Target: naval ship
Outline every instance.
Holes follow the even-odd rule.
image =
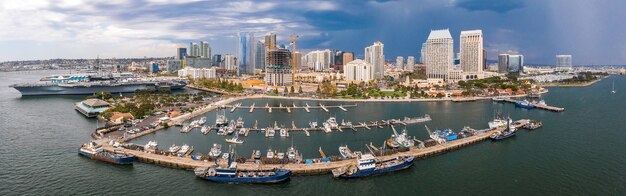
[[[40,95],[75,95],[92,94],[101,92],[120,93],[131,93],[141,89],[162,89],[164,88],[172,90],[180,89],[186,86],[186,82],[182,79],[156,80],[150,80],[138,79],[132,74],[119,74],[115,75],[111,74],[106,75],[94,74],[85,73],[87,74],[59,75],[55,75],[42,78],[39,82],[30,83],[14,84],[10,86],[20,92],[23,96]]]

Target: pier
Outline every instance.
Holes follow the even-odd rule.
[[[533,103],[529,103],[534,107],[540,109],[542,109],[554,112],[562,112],[566,109],[564,108],[553,106],[545,105]],[[505,101],[504,102],[512,103],[515,104],[516,102],[516,100],[508,98],[503,100]]]
[[[330,112],[330,108],[331,109],[337,108],[345,112],[347,112],[349,107],[357,107],[357,105],[356,104],[346,105],[338,105],[328,106],[321,104],[317,106],[310,106],[308,103],[303,106],[299,106],[294,103],[293,102],[291,106],[286,106],[281,103],[280,102],[279,106],[269,106],[269,104],[266,104],[264,108],[267,109],[269,113],[272,113],[273,108],[274,109],[285,110],[291,114],[292,110],[299,109],[304,109],[305,111],[310,113],[311,109],[320,109],[325,111],[326,112]],[[231,113],[237,110],[238,109],[249,109],[249,112],[252,113],[256,107],[254,102],[252,105],[248,106],[244,106],[240,103],[236,103],[238,104],[230,105],[224,105],[224,107],[229,108]]]
[[[489,139],[489,136],[495,132],[501,131],[505,128],[500,128],[493,130],[486,130],[482,133],[467,137],[424,148],[412,147],[407,151],[403,152],[398,152],[394,154],[381,156],[376,158],[382,161],[394,159],[398,156],[412,156],[418,159],[421,159],[459,149]],[[193,160],[190,156],[182,157],[165,155],[124,148],[116,148],[108,144],[104,141],[99,141],[107,151],[121,150],[133,154],[142,162],[154,164],[166,167],[181,169],[191,170],[197,167],[210,167],[216,163],[209,161],[205,161]],[[294,174],[301,175],[329,174],[334,169],[347,166],[355,163],[354,159],[344,160],[326,162],[322,162],[309,164],[299,163],[275,164],[262,164],[247,162],[238,164],[238,169],[246,170],[247,169],[268,169],[279,168],[291,170]],[[527,119],[521,119],[511,125],[517,128],[521,128],[530,121]],[[225,160],[221,160],[217,163],[224,164]]]

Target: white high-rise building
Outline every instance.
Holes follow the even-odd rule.
[[[407,70],[411,71],[415,69],[415,57],[413,56],[408,56],[407,58],[407,62],[405,68],[405,70]]]
[[[557,59],[556,65],[557,69],[561,70],[565,70],[573,68],[572,67],[572,55],[556,55],[556,61]]]
[[[431,80],[440,80],[447,81],[448,71],[452,68],[453,64],[454,55],[453,48],[453,40],[451,35],[448,29],[444,29],[442,30],[432,30],[430,33],[426,43],[425,61],[427,78]]]
[[[318,50],[312,51],[308,53],[303,57],[303,61],[302,63],[310,69],[312,69],[319,72],[330,69],[332,54],[331,56],[332,51],[328,49],[324,49],[326,50]]]
[[[483,36],[481,30],[472,30],[470,31],[462,31],[460,35],[460,48],[459,57],[462,71],[465,78],[463,79],[477,79],[482,78],[483,72],[484,63],[483,54]]]
[[[356,59],[346,64],[344,68],[344,75],[346,80],[349,81],[368,81],[373,80],[373,67],[368,63],[362,60],[358,59]]]
[[[198,44],[198,43],[191,42],[188,51],[189,49],[188,54],[188,56],[196,57],[200,56],[200,48]]]
[[[384,74],[384,65],[385,61],[384,52],[384,45],[381,41],[377,41],[372,45],[370,46],[365,48],[365,62],[369,63],[373,67],[374,75],[374,79],[379,79],[383,78]]]
[[[199,56],[205,58],[210,58],[211,56],[211,49],[208,42],[202,41],[201,40],[199,47],[200,45],[199,52]]]
[[[236,70],[240,67],[237,66],[237,59],[234,55],[230,54],[225,54],[223,58],[224,58],[223,65],[224,63],[224,68],[227,70]]]
[[[423,43],[420,51],[420,62],[421,64],[425,64],[426,52],[426,43]]]
[[[400,56],[399,55],[396,59],[396,69],[404,69],[404,57]]]

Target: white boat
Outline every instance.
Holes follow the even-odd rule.
[[[274,137],[275,135],[275,130],[271,128],[267,128],[269,129],[266,129],[266,137]]]
[[[218,157],[222,154],[221,147],[223,147],[219,144],[213,144],[213,145],[210,150],[209,152],[209,156],[214,158]]]
[[[289,160],[293,161],[297,160],[298,156],[298,151],[292,146],[288,149],[287,154],[287,156]]]
[[[191,152],[191,147],[189,145],[185,144],[186,145],[181,146],[179,152],[178,150],[178,155],[181,156],[183,156],[189,153],[191,153],[190,150]]]
[[[221,158],[225,160],[228,160],[230,155],[230,153],[223,153],[222,157]]]
[[[611,93],[615,94],[616,93],[614,83],[615,85],[614,78],[613,80],[612,89]]]
[[[244,120],[243,122],[242,117],[239,117],[236,122],[236,126],[234,127],[238,128],[242,128],[244,125]]]
[[[204,125],[206,122],[207,121],[206,117],[202,116],[204,117],[201,117],[197,124],[200,125]]]
[[[246,135],[244,134],[248,131],[247,130],[246,128],[240,128],[238,132],[238,135]]]
[[[285,157],[285,153],[279,152],[277,153],[276,154],[277,158],[280,159],[284,159]]]
[[[156,141],[150,141],[144,146],[144,150],[148,152],[155,152],[157,148],[157,144],[158,145]]]
[[[183,133],[187,133],[191,131],[192,127],[189,125],[185,125],[181,128],[180,132]]]
[[[311,129],[315,129],[318,128],[318,122],[309,122],[309,125]]]
[[[323,124],[323,129],[325,133],[329,133],[332,132],[332,129],[329,123],[325,122]]]
[[[341,146],[339,147],[339,151],[341,155],[344,159],[350,159],[354,157],[352,152],[347,146],[347,145],[345,146]]]
[[[210,129],[208,125],[204,125],[201,129],[201,133],[206,135],[207,134],[209,133],[211,129]]]
[[[330,127],[332,129],[337,129],[339,128],[339,124],[337,122],[335,117],[331,117],[326,121],[327,125],[328,123]]]
[[[226,129],[228,128],[224,127],[220,127],[218,130],[217,135],[222,135],[220,136],[227,135],[227,131]]]
[[[244,141],[239,139],[238,136],[238,134],[236,134],[232,137],[234,138],[229,139],[225,139],[226,142],[236,144],[240,144],[244,143]]]
[[[388,146],[392,147],[397,144],[397,145],[402,147],[409,148],[415,146],[415,141],[408,136],[407,131],[406,129],[403,129],[402,133],[398,134],[394,126],[391,126],[394,134],[391,136],[390,141],[387,142]]]
[[[254,153],[254,158],[256,159],[260,159],[261,157],[261,151],[259,150],[255,150]]]
[[[172,144],[172,145],[168,150],[168,152],[173,153],[177,153],[180,149],[182,147],[178,146],[174,145],[176,144]]]
[[[217,113],[216,116],[217,114],[216,118],[215,125],[219,127],[220,126],[224,126],[228,124],[228,120],[226,116],[225,115],[225,110],[223,114],[221,114]]]
[[[226,130],[228,135],[233,134],[236,130],[236,129],[234,121],[231,121]]]
[[[269,158],[270,159],[275,157],[275,153],[270,149],[269,148],[266,156],[266,158]]]
[[[495,118],[495,119],[489,122],[488,123],[489,128],[492,129],[498,128],[501,127],[505,127],[507,123],[507,120],[500,118]],[[513,121],[511,120],[509,119],[509,121]]]
[[[289,134],[287,129],[283,128],[281,129],[280,130],[280,136],[283,137],[289,137]]]

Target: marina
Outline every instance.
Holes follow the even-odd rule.
[[[528,109],[537,108],[554,112],[561,112],[565,111],[565,108],[564,108],[553,106],[543,104],[528,102],[530,103],[526,103],[530,106],[528,107],[523,107]],[[511,98],[506,98],[502,101],[509,103],[517,104],[519,100],[509,99]]]
[[[294,103],[290,106],[284,105],[281,103],[277,106],[271,106],[268,104],[262,107],[256,106],[256,102],[248,106],[244,106],[240,103],[230,105],[223,105],[222,107],[226,108],[230,108],[231,113],[238,109],[247,109],[251,114],[256,109],[266,110],[268,113],[272,113],[272,111],[277,110],[283,110],[289,113],[296,109],[302,109],[308,113],[309,113],[314,109],[318,109],[322,110],[326,112],[330,112],[330,109],[334,109],[336,108],[341,110],[347,113],[349,107],[357,107],[357,104],[343,105],[332,105],[328,106],[321,104],[312,106],[307,103],[303,106],[299,106]]]

